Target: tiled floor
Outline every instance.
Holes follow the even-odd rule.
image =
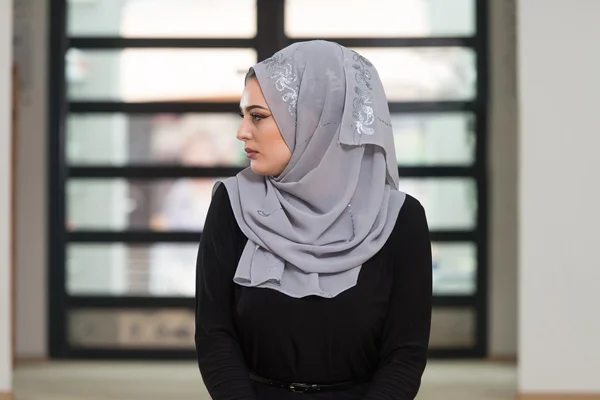
[[[15,374],[15,386],[16,400],[163,400],[167,399],[188,400],[210,400],[203,386],[194,363],[84,362],[54,362],[49,363],[26,364],[18,367]],[[443,362],[438,361],[429,363],[418,400],[514,400],[516,389],[516,369],[515,364],[478,362]]]

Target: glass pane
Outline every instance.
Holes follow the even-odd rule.
[[[244,77],[248,70],[256,61],[256,52],[252,49],[171,49],[157,48],[151,49],[98,50],[88,50],[70,49],[66,56],[66,73],[68,84],[68,99],[73,100],[99,100],[133,102],[156,101],[193,101],[238,102],[244,85]]]
[[[75,347],[131,347],[164,348],[174,347],[187,348],[193,348],[194,314],[192,310],[117,310],[82,309],[69,311],[69,340],[71,345]],[[432,316],[432,324],[430,346],[435,349],[446,348],[469,348],[475,346],[475,311],[469,308],[434,308]]]
[[[285,0],[285,30],[287,35],[291,37],[317,38],[336,37],[415,37],[438,36],[469,36],[475,33],[475,0],[372,0],[368,2],[357,0]]]
[[[433,308],[430,344],[431,348],[439,349],[446,348],[470,348],[475,346],[476,342],[476,325],[475,310],[468,308]]]
[[[477,261],[476,254],[476,246],[472,243],[432,243],[433,267],[433,287],[435,295],[472,295],[476,293]]]
[[[70,244],[67,253],[67,291],[72,295],[101,295],[118,296],[122,295],[179,296],[193,297],[195,293],[195,271],[198,243],[162,243],[138,245],[129,245],[121,243],[109,244]]]
[[[136,229],[201,231],[203,227],[214,184],[219,178],[184,178],[175,180],[141,181],[130,181],[123,179],[95,179],[91,180],[75,179],[68,182],[68,218],[67,225],[70,230],[87,229],[116,230]],[[431,229],[471,229],[475,227],[477,206],[475,183],[471,178],[428,178],[426,179],[401,179],[399,188],[417,198],[423,205],[426,211]]]
[[[143,348],[162,349],[169,348],[194,349],[194,339],[195,321],[193,311],[184,309],[146,310],[126,310],[77,309],[69,311],[68,320],[68,341],[71,346],[82,348]]]
[[[89,180],[75,179],[68,182],[67,193],[68,214],[67,226],[69,230],[123,230],[134,229],[164,231],[202,231],[210,202],[214,185],[219,178],[184,178],[173,180],[156,180],[96,179]]]
[[[243,150],[244,144],[235,138],[241,119],[237,114],[205,114],[168,114],[146,115],[108,114],[69,114],[67,122],[67,155],[70,165],[103,164],[115,165],[140,164],[177,164],[189,166],[246,166],[248,163]]]
[[[474,99],[476,91],[476,70],[475,53],[471,49],[456,47],[444,47],[442,48],[356,48],[355,50],[372,62],[376,68],[383,83],[387,97],[389,101],[465,101]]]
[[[476,135],[474,129],[474,115],[466,113],[437,113],[435,114],[392,114],[392,122],[397,159],[399,165],[470,165],[474,163],[475,157],[475,145]]]
[[[193,296],[197,244],[183,243],[161,243],[146,245],[128,245],[116,243],[87,245],[79,244],[69,245],[67,268],[67,285],[69,294],[78,295],[98,294],[103,295],[174,295]],[[476,291],[476,246],[470,243],[450,244],[433,243],[432,247],[433,259],[433,276],[434,294],[439,295],[473,295]]]
[[[256,33],[256,0],[138,0],[99,1],[79,0],[68,0],[68,34],[72,36],[163,37],[246,38],[254,37]]]
[[[67,190],[68,212],[67,226],[69,230],[92,229],[109,230],[148,229],[162,231],[202,231],[215,182],[220,178],[183,178],[175,180],[142,181],[130,181],[123,179],[98,179],[88,180],[76,179],[69,181]],[[475,229],[477,205],[475,181],[467,178],[429,178],[425,179],[401,179],[399,188],[421,201],[426,211],[430,228],[438,230],[467,229]]]
[[[419,200],[423,206],[426,212],[430,229],[437,230],[474,229],[476,225],[477,201],[476,182],[471,178],[441,178],[407,179],[401,177],[399,188]]]

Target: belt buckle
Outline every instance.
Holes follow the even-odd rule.
[[[298,393],[306,393],[310,391],[311,387],[310,385],[299,383],[292,383],[289,385],[289,389],[291,392]]]

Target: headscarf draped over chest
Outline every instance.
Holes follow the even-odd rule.
[[[281,133],[292,154],[289,164],[278,177],[259,176],[248,168],[223,182],[226,186],[237,223],[248,240],[238,264],[234,279],[238,285],[273,289],[293,297],[317,296],[331,298],[356,285],[362,265],[376,254],[388,240],[406,196],[398,190],[398,171],[388,104],[380,78],[371,62],[357,53],[335,43],[320,40],[293,44],[253,67],[257,79]]]

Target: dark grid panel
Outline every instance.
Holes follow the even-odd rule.
[[[118,178],[141,179],[153,179],[157,178],[164,179],[172,178],[193,177],[205,178],[210,177],[222,177],[235,175],[243,169],[239,167],[213,167],[209,168],[195,167],[169,166],[131,166],[123,167],[101,166],[86,166],[84,167],[67,167],[67,174],[68,178],[87,179]],[[478,175],[478,170],[474,167],[450,166],[432,166],[410,167],[403,166],[398,168],[401,178],[474,177]]]
[[[64,194],[66,170],[65,160],[64,129],[66,106],[65,52],[67,47],[66,26],[66,0],[50,0],[49,25],[49,96],[48,100],[49,108],[49,139],[48,150],[49,164],[48,173],[49,193],[48,212],[49,220],[48,229],[49,270],[48,278],[49,292],[49,320],[48,324],[49,334],[48,345],[50,357],[64,357],[70,352],[67,343],[66,319],[67,311],[65,256],[66,234],[64,224],[65,219]]]
[[[68,103],[68,111],[71,113],[116,113],[118,112],[132,114],[163,113],[184,113],[207,112],[226,113],[239,112],[239,104],[235,103],[214,103],[192,102],[151,102],[147,103],[129,102],[128,103],[107,101],[72,101]],[[481,112],[481,104],[474,102],[452,101],[445,101],[435,102],[389,102],[389,108],[391,113],[420,113],[466,111]]]
[[[95,37],[83,37],[69,38],[68,43],[69,47],[81,49],[112,49],[135,48],[189,48],[193,49],[200,48],[256,48],[257,43],[256,39],[207,39],[185,38],[126,38],[104,37],[93,36]]]
[[[169,359],[194,358],[194,351],[171,349],[167,350],[145,349],[84,349],[70,347],[67,342],[66,316],[69,309],[83,307],[160,308],[181,306],[192,307],[193,300],[178,298],[118,297],[114,298],[69,296],[65,289],[65,251],[68,243],[102,243],[199,242],[200,232],[96,231],[66,232],[64,224],[65,208],[65,187],[67,178],[90,179],[108,177],[143,178],[155,178],[227,176],[238,172],[238,168],[214,168],[210,169],[171,167],[112,167],[106,166],[68,167],[65,162],[64,125],[67,113],[99,113],[108,112],[139,113],[236,112],[238,104],[225,103],[168,102],[130,103],[93,101],[87,102],[67,102],[66,97],[64,53],[69,46],[84,49],[156,48],[256,48],[259,61],[291,43],[306,39],[290,39],[285,36],[283,27],[284,1],[257,0],[257,36],[251,39],[204,39],[170,38],[135,39],[108,37],[86,37],[68,38],[66,31],[66,0],[51,0],[50,27],[50,116],[49,176],[50,296],[50,333],[49,346],[51,357],[119,359],[140,358]],[[349,47],[438,47],[457,46],[474,48],[477,55],[477,99],[467,102],[406,102],[390,103],[390,112],[421,113],[451,111],[472,111],[476,117],[477,148],[475,164],[471,167],[403,167],[398,170],[404,177],[475,177],[477,185],[478,208],[477,225],[475,231],[432,231],[432,240],[439,242],[473,242],[477,244],[477,290],[474,296],[436,296],[433,303],[438,307],[466,306],[475,307],[477,322],[477,344],[474,348],[432,350],[429,356],[439,358],[482,357],[487,352],[487,169],[486,165],[488,76],[487,53],[487,1],[477,0],[477,34],[473,37],[437,38],[327,38]]]
[[[201,232],[191,232],[187,231],[183,232],[171,231],[167,232],[153,231],[143,231],[129,230],[120,232],[116,231],[92,230],[68,231],[65,235],[67,242],[72,243],[114,243],[113,242],[137,244],[146,243],[156,243],[165,242],[176,243],[180,242],[189,243],[198,243],[201,236]],[[466,242],[477,242],[478,234],[476,231],[432,231],[430,235],[433,242],[445,242],[449,243]]]
[[[481,357],[486,356],[488,351],[488,238],[488,202],[487,193],[488,174],[487,161],[488,101],[489,97],[488,38],[488,0],[476,0],[476,29],[475,46],[477,53],[477,95],[476,102],[481,108],[477,114],[476,127],[477,136],[475,165],[477,166],[477,194],[478,200],[477,229],[478,233],[477,250],[477,292],[474,299],[474,304],[476,312],[476,344],[473,352]]]
[[[181,297],[169,297],[159,296],[155,297],[137,296],[93,296],[70,296],[67,302],[68,307],[73,308],[82,308],[89,309],[93,308],[104,309],[145,309],[149,310],[166,308],[187,309],[193,310],[195,306],[195,301],[193,298]],[[474,300],[474,296],[467,296],[457,295],[455,296],[436,296],[432,304],[437,308],[468,307],[472,306]]]
[[[254,48],[261,48],[260,33],[255,39],[211,39],[189,38],[138,38],[92,37],[86,37],[68,38],[69,47],[81,49],[96,49],[149,48]],[[347,47],[475,47],[475,39],[470,37],[458,38],[440,38],[429,37],[425,38],[327,38],[327,40],[333,41]],[[290,39],[286,38],[282,43],[282,47],[297,42],[312,40],[308,38],[298,38]],[[278,30],[277,23],[267,28],[272,31]],[[279,34],[273,31],[273,35]],[[271,25],[272,21],[267,22]]]

